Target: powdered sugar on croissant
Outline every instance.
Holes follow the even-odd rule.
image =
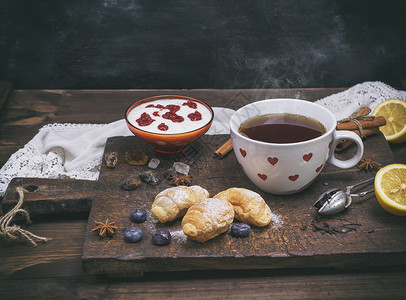
[[[265,202],[263,198],[257,193],[253,191],[247,189],[234,187],[221,192],[214,196],[214,198],[220,198],[224,199],[228,201],[233,205],[235,213],[235,218],[240,221],[252,225],[261,227],[265,226],[269,224],[271,220],[271,211],[269,207]]]
[[[226,200],[219,198],[208,198],[201,201],[197,204],[192,205],[187,212],[182,221],[182,228],[185,235],[192,239],[200,242],[204,242],[215,237],[223,232],[227,231],[234,218],[234,213],[233,206]]]
[[[184,216],[189,207],[194,204],[199,202],[204,199],[209,197],[209,192],[205,189],[199,186],[195,185],[196,186],[178,186],[171,188],[166,189],[157,194],[153,203],[151,211],[154,216],[162,223],[169,222],[178,218]]]

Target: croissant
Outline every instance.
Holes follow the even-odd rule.
[[[205,189],[199,186],[195,185],[196,186],[179,186],[171,188],[166,189],[157,194],[152,205],[151,213],[162,223],[168,222],[176,219],[180,217],[184,216],[188,208],[192,205],[199,202],[201,200],[209,197],[209,192]]]
[[[191,206],[182,220],[182,228],[184,233],[190,238],[199,242],[204,242],[215,237],[223,232],[227,231],[234,218],[234,213],[233,206],[226,200],[219,198],[207,198]]]
[[[235,213],[235,218],[240,221],[252,225],[261,227],[265,226],[269,224],[271,220],[271,211],[269,207],[265,202],[263,198],[257,193],[253,191],[247,189],[234,187],[221,192],[214,196],[214,198],[220,198],[224,199],[228,201],[233,205]]]

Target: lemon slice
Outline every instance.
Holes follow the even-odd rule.
[[[393,143],[400,143],[406,141],[406,102],[398,99],[390,99],[380,103],[373,111],[372,114],[374,116],[381,116],[385,117],[386,121],[386,125],[380,127],[380,130],[383,134],[388,142]]]
[[[391,213],[395,215],[402,216],[406,216],[406,164],[392,164],[386,166],[378,171],[375,177],[375,194],[381,206],[386,210]]]

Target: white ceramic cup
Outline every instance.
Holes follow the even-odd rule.
[[[350,168],[356,165],[362,157],[364,149],[361,138],[352,131],[336,131],[337,122],[335,117],[329,110],[322,106],[308,101],[295,99],[270,99],[251,103],[237,110],[230,119],[230,126],[233,149],[239,163],[250,180],[263,191],[275,194],[292,194],[300,191],[309,186],[325,166],[327,162],[339,168]],[[322,136],[302,142],[281,144],[264,142],[251,139],[239,133],[240,125],[247,120],[257,116],[269,114],[283,114],[285,113],[309,117],[320,122],[326,130]],[[349,139],[354,141],[358,147],[355,155],[347,160],[339,160],[334,155],[335,146],[343,139]]]

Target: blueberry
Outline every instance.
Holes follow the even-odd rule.
[[[152,239],[154,243],[155,244],[161,246],[170,244],[171,240],[171,236],[169,231],[167,230],[161,229],[163,230],[155,230],[152,235]]]
[[[130,227],[132,228],[127,228],[125,232],[124,233],[124,240],[129,243],[134,243],[138,242],[142,239],[143,233],[141,229],[137,227]]]
[[[242,223],[233,223],[231,227],[231,235],[235,237],[246,237],[250,234],[251,228],[248,224]]]
[[[142,223],[146,221],[147,215],[146,211],[143,209],[134,209],[130,214],[130,220],[133,222],[138,223]]]

